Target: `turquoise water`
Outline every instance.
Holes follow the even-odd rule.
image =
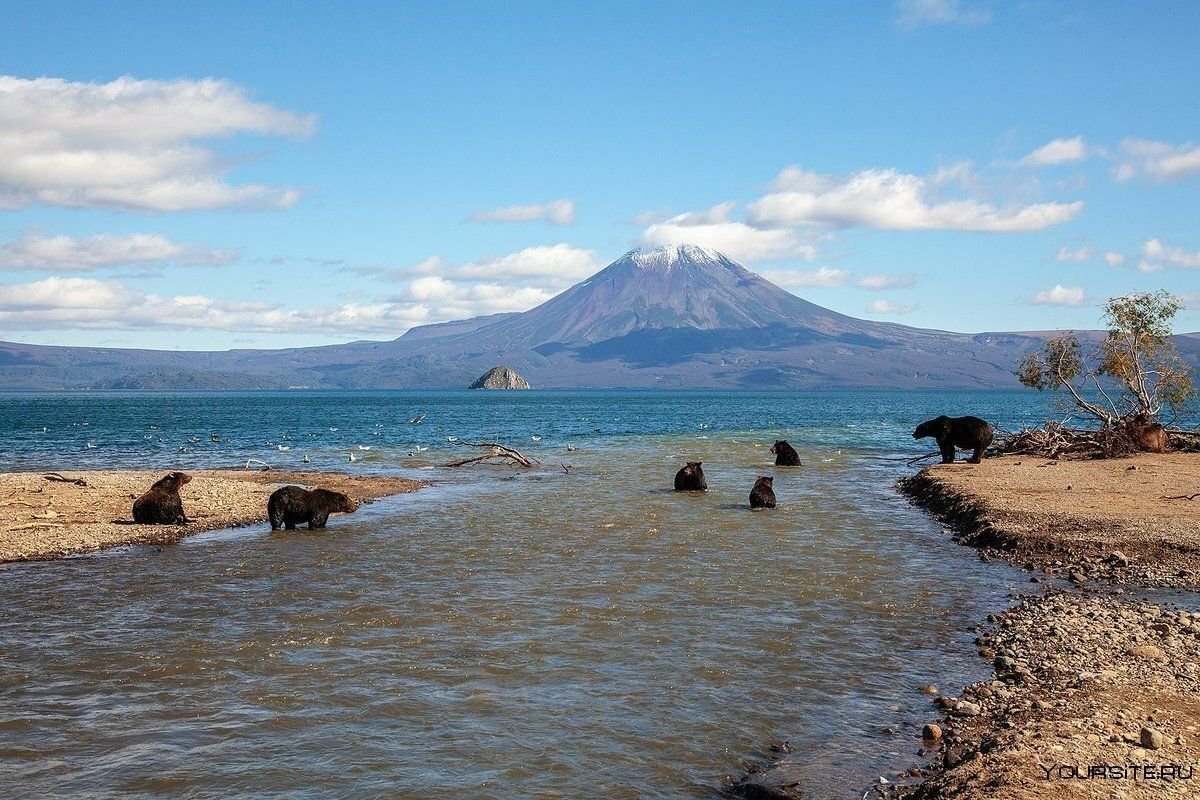
[[[325,534],[273,535],[266,529],[214,531],[166,548],[130,548],[81,558],[0,568],[0,780],[6,797],[215,797],[712,798],[776,739],[788,739],[809,769],[804,788],[812,798],[857,797],[865,785],[914,761],[920,725],[933,715],[918,687],[931,682],[952,690],[985,672],[970,645],[974,626],[1027,585],[1014,570],[980,561],[896,495],[893,481],[914,469],[895,459],[933,450],[909,435],[917,422],[939,414],[978,414],[1010,428],[1042,418],[1041,398],[1030,392],[724,393],[710,392],[306,393],[5,395],[0,410],[3,469],[196,468],[242,465],[251,457],[281,469],[300,467],[414,476],[432,485],[333,519]],[[467,451],[450,439],[499,438],[542,462],[534,469],[441,467]],[[680,464],[703,459],[711,491],[680,496],[667,489]],[[756,475],[774,475],[779,509],[751,513],[745,498]],[[801,452],[803,468],[775,469],[766,448],[785,437]]]

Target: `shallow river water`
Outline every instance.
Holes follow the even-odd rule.
[[[809,766],[804,788],[811,798],[849,798],[915,760],[920,725],[933,717],[923,683],[955,690],[987,669],[971,648],[974,626],[1028,586],[1016,571],[979,560],[896,494],[893,481],[915,469],[893,459],[935,449],[909,437],[914,424],[939,413],[980,413],[1010,428],[1041,413],[1036,395],[1018,393],[764,393],[542,392],[503,394],[440,393],[177,395],[11,395],[3,398],[4,469],[108,467],[200,468],[260,458],[279,468],[302,466],[360,472],[395,472],[432,481],[428,488],[334,517],[325,533],[271,534],[265,527],[211,532],[165,548],[129,548],[56,562],[8,565],[0,575],[0,797],[712,798],[775,740],[787,739]],[[467,451],[447,439],[497,436],[543,461],[538,469],[437,467]],[[711,491],[696,495],[669,492],[672,475],[685,460],[704,460]],[[745,500],[757,475],[774,475],[779,509],[752,513]],[[804,467],[776,469],[766,448],[785,437],[801,451]]]

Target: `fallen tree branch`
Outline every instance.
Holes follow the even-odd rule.
[[[487,448],[489,452],[483,455],[452,462],[444,466],[451,467],[458,467],[481,462],[494,463],[502,462],[507,463],[514,463],[526,468],[531,468],[535,462],[524,455],[514,448],[494,442],[488,442],[484,441],[478,442],[458,441],[457,444],[468,447]]]
[[[48,473],[43,476],[47,481],[68,483],[79,486],[86,487],[87,485],[86,481],[82,479],[70,479],[58,473]]]
[[[941,455],[940,451],[935,451],[924,455],[912,458],[906,459],[906,462],[909,466],[934,457],[938,457]]]
[[[1168,500],[1181,500],[1190,501],[1194,500],[1200,496],[1200,492],[1189,495],[1167,496],[1160,496],[1159,499]]]

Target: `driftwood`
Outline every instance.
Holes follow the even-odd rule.
[[[1166,500],[1183,500],[1190,501],[1194,500],[1200,496],[1200,492],[1189,495],[1167,496],[1160,496],[1159,499]]]
[[[450,463],[444,466],[451,467],[456,467],[479,463],[505,463],[516,464],[526,468],[532,468],[535,462],[513,448],[498,443],[482,441],[478,442],[458,441],[457,444],[469,447],[484,448],[488,450],[487,454],[459,460]]]
[[[941,456],[940,451],[936,451],[912,458],[904,459],[908,465],[912,465],[928,459]]]
[[[43,476],[46,481],[69,483],[77,486],[86,487],[87,485],[86,481],[82,479],[70,479],[58,473],[48,473]]]
[[[1013,433],[1001,432],[991,450],[994,455],[1029,455],[1052,459],[1085,459],[1110,458],[1131,455],[1142,451],[1133,430],[1129,426],[1105,427],[1095,429],[1070,427],[1060,422],[1049,422],[1040,427],[1024,428]]]

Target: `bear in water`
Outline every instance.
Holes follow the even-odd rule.
[[[751,491],[749,498],[751,508],[776,508],[776,498],[773,489],[773,477],[763,476],[758,478]]]
[[[777,466],[801,466],[801,461],[798,452],[785,440],[776,441],[769,452],[777,457],[775,462]]]
[[[309,530],[324,528],[330,513],[354,513],[357,509],[357,505],[350,497],[342,493],[319,488],[307,490],[297,486],[286,486],[275,491],[270,497],[268,503],[268,513],[272,530],[286,529],[295,530],[298,523],[308,523]]]
[[[134,522],[141,524],[182,524],[189,521],[184,512],[179,492],[180,488],[191,481],[191,476],[181,472],[172,472],[153,484],[151,488],[135,500],[132,510]]]
[[[938,444],[942,457],[942,463],[953,463],[955,459],[955,448],[972,449],[974,454],[967,461],[976,464],[980,463],[985,449],[992,443],[994,436],[992,426],[984,420],[973,416],[953,418],[944,415],[920,424],[913,433],[914,440],[933,436]]]
[[[678,471],[674,480],[674,491],[706,491],[708,487],[704,473],[701,467],[702,462],[688,462],[685,467]]]

